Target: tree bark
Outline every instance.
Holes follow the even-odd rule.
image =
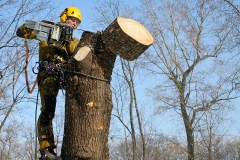
[[[105,160],[109,159],[108,142],[108,138],[112,106],[112,97],[110,87],[110,79],[114,65],[116,55],[104,49],[104,46],[101,42],[101,35],[89,33],[85,32],[80,42],[77,50],[83,46],[89,45],[93,50],[83,60],[79,62],[75,60],[71,63],[70,70],[76,69],[77,71],[91,76],[90,77],[75,73],[74,74],[70,72],[67,75],[66,96],[64,134],[61,155],[64,160]],[[98,43],[98,46],[94,45]]]
[[[126,18],[118,17],[104,30],[103,35],[103,41],[106,45],[108,49],[117,54],[123,58],[127,60],[134,60],[138,58],[154,41],[153,37],[152,36],[144,26],[137,22],[131,19]]]
[[[109,160],[108,142],[108,138],[112,107],[112,98],[110,86],[110,81],[112,72],[116,58],[116,54],[118,54],[126,59],[134,60],[141,54],[153,43],[153,39],[151,35],[143,26],[132,20],[122,18],[118,18],[102,33],[98,32],[94,34],[90,32],[84,32],[75,52],[74,58],[66,71],[68,71],[65,78],[67,80],[66,87],[65,121],[64,128],[64,134],[61,155],[64,160]]]

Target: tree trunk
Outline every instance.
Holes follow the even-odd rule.
[[[194,146],[195,148],[194,143],[195,143],[194,140],[194,135],[192,125],[189,117],[186,110],[186,105],[181,104],[181,111],[183,119],[186,132],[187,140],[187,146],[188,160],[194,160]],[[183,103],[183,98],[182,101]]]
[[[64,160],[105,160],[109,159],[108,142],[108,138],[112,105],[112,97],[110,87],[110,79],[116,56],[115,54],[111,53],[104,49],[102,43],[100,42],[101,38],[100,34],[93,35],[92,33],[84,33],[83,37],[79,44],[78,49],[83,46],[89,45],[93,49],[81,62],[73,61],[70,66],[71,72],[74,68],[79,72],[83,73],[84,75],[75,73],[69,72],[66,77],[67,81],[65,113],[65,125],[62,149],[61,153]],[[99,46],[93,46],[96,42]],[[92,77],[84,76],[86,74]]]
[[[195,158],[194,153],[194,145],[195,141],[194,143],[194,137],[192,127],[188,126],[184,126],[186,127],[187,137],[187,141],[188,145],[187,143],[188,153],[188,160],[194,160],[194,156]]]
[[[61,155],[64,160],[109,160],[108,139],[112,106],[112,97],[110,87],[110,80],[116,57],[115,53],[128,59],[132,60],[137,58],[141,54],[153,43],[153,39],[150,33],[141,25],[131,19],[118,18],[102,33],[99,32],[95,34],[88,32],[84,32],[76,51],[74,58],[68,67],[65,79],[67,80],[66,89],[65,119],[64,130],[64,134]]]

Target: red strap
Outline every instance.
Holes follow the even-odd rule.
[[[23,42],[25,42],[26,52],[26,60],[25,61],[26,63],[24,69],[25,67],[25,74],[27,89],[30,94],[31,94],[35,88],[38,81],[37,82],[37,77],[36,80],[35,79],[34,84],[31,90],[30,87],[30,86],[28,78],[28,73],[27,69],[28,65],[29,49],[28,44],[26,37],[27,36],[23,36],[25,37],[25,41]]]

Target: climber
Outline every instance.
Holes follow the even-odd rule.
[[[40,160],[47,160],[56,159],[57,156],[54,150],[56,147],[54,141],[54,137],[52,124],[52,120],[54,117],[56,105],[56,99],[59,89],[62,84],[62,73],[56,67],[63,66],[67,64],[77,45],[79,41],[75,36],[71,41],[53,42],[39,41],[39,65],[38,80],[38,84],[41,100],[41,112],[38,119],[38,126],[37,124],[38,132],[38,139],[40,147],[39,151],[41,155]],[[65,23],[71,25],[73,29],[76,29],[82,20],[82,16],[80,10],[77,8],[72,6],[67,8],[61,13],[60,18],[60,23]],[[28,39],[36,39],[36,32],[32,29],[27,28],[23,25],[18,28],[17,32],[17,36]]]

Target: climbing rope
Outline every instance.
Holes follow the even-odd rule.
[[[38,153],[37,146],[37,136],[38,132],[37,119],[37,115],[38,101],[39,93],[39,89],[38,89],[36,102],[35,111],[35,152],[34,156],[36,160],[37,160],[37,151]]]
[[[26,49],[26,54],[25,65],[24,70],[25,68],[25,78],[28,92],[31,94],[35,88],[38,81],[37,82],[37,77],[36,80],[34,82],[33,86],[31,89],[30,86],[28,78],[28,65],[29,51],[28,43],[26,38],[25,36],[25,41],[24,41]]]
[[[62,68],[63,71],[66,72],[72,73],[84,76],[88,78],[94,79],[105,82],[110,82],[111,80],[112,79],[107,79],[99,78],[95,76],[93,76],[80,72],[73,71],[64,69]]]

